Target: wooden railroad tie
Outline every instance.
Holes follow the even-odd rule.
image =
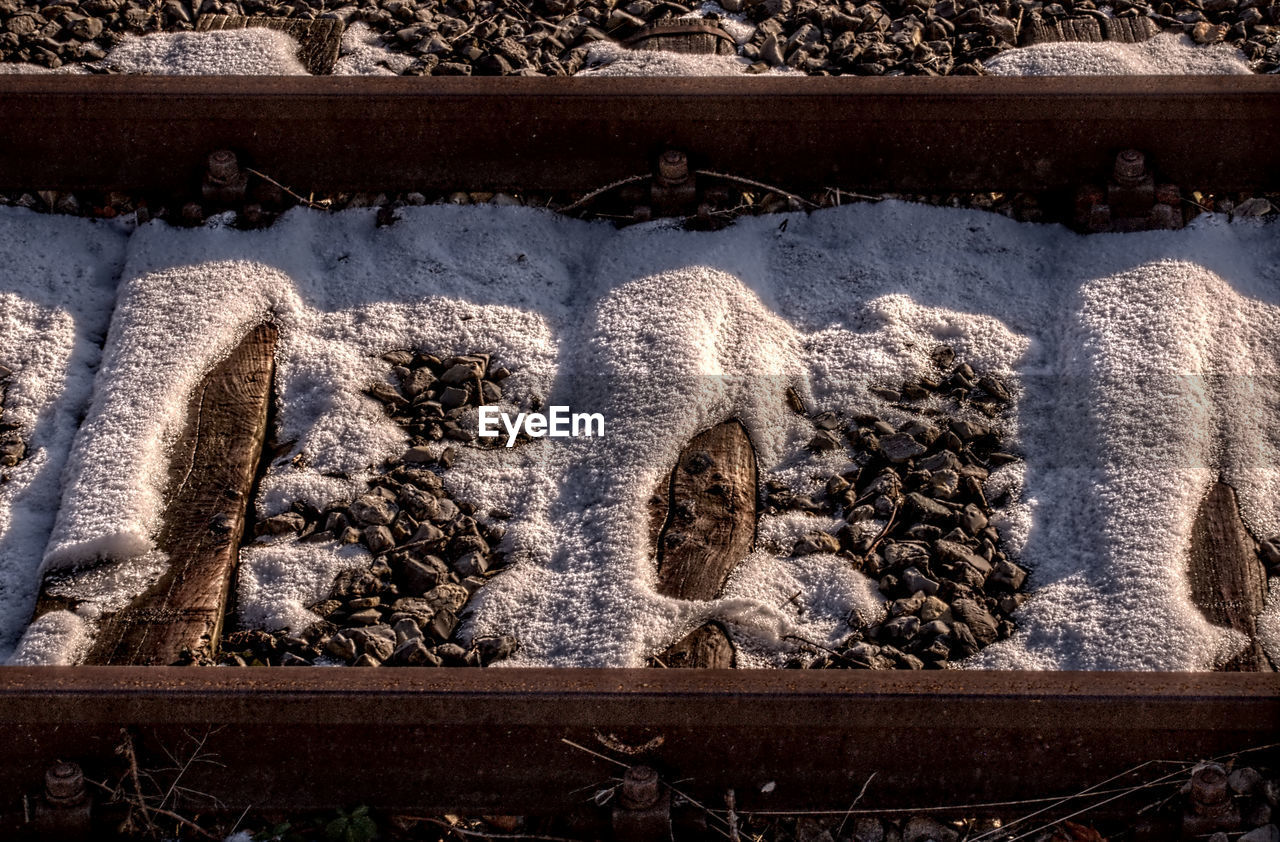
[[[757,470],[755,453],[743,424],[734,418],[696,435],[682,451],[673,469],[652,498],[650,534],[656,545],[658,592],[671,597],[692,600],[710,600],[718,596],[733,568],[754,548],[757,516]],[[656,660],[669,667],[731,668],[735,665],[735,652],[722,625],[709,621],[661,653]]]
[[[634,50],[649,51],[663,51],[695,55],[736,55],[736,45],[733,38],[719,25],[709,20],[689,19],[670,19],[651,23],[625,41],[625,45]]]
[[[299,42],[298,58],[312,75],[328,75],[332,73],[338,57],[341,40],[346,26],[338,19],[303,19],[299,18],[203,14],[197,19],[196,32],[256,28],[266,28],[286,33]]]
[[[121,611],[101,616],[94,644],[82,662],[89,665],[166,665],[215,657],[252,490],[265,441],[272,387],[277,329],[270,323],[253,328],[237,347],[208,373],[191,398],[184,429],[173,451],[170,463],[168,501],[156,545],[169,558],[169,567],[152,586]],[[35,615],[75,607],[68,599],[51,596],[42,589]]]
[[[1257,637],[1257,617],[1263,609],[1267,592],[1267,579],[1257,543],[1244,524],[1240,514],[1236,492],[1230,485],[1219,480],[1214,482],[1201,505],[1192,529],[1188,574],[1193,601],[1211,623],[1238,631],[1250,638],[1246,650],[1218,668],[1225,671],[1274,671],[1272,666]]]
[[[1100,43],[1104,42],[1127,43],[1137,43],[1145,41],[1162,31],[1159,25],[1148,17],[1108,17],[1100,13],[1096,16],[1090,15],[1057,19],[1033,18],[1022,30],[1021,46],[1030,46],[1043,43],[1069,42]]]

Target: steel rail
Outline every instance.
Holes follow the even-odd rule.
[[[654,764],[692,796],[719,804],[726,788],[737,790],[740,810],[845,809],[873,772],[864,806],[978,802],[1070,794],[1147,760],[1186,761],[1256,748],[1280,736],[1280,679],[1273,675],[1213,673],[869,672],[839,671],[221,668],[119,667],[23,668],[0,668],[0,729],[7,735],[0,765],[0,793],[28,792],[55,759],[80,759],[93,774],[127,730],[154,756],[207,734],[204,752],[223,766],[192,765],[183,784],[216,797],[230,807],[306,809],[358,803],[396,809],[545,813],[580,806],[631,762]],[[615,748],[647,744],[652,749],[633,758]],[[616,765],[569,743],[616,758]]]
[[[647,169],[666,145],[687,150],[694,167],[737,173],[799,189],[825,187],[881,191],[1052,190],[1098,180],[1121,148],[1142,148],[1162,179],[1189,189],[1251,190],[1280,188],[1280,76],[1183,77],[923,78],[516,78],[176,77],[0,75],[0,189],[167,189],[199,179],[204,155],[216,148],[232,148],[259,170],[300,192],[381,189],[507,189],[585,191]]]
[[[1072,793],[1149,759],[1190,761],[1274,742],[1280,731],[1280,678],[1266,674],[777,671],[70,668],[0,668],[0,828],[22,808],[18,793],[33,792],[54,759],[82,760],[89,775],[103,775],[126,728],[145,756],[162,757],[195,734],[223,766],[192,765],[182,783],[232,806],[290,810],[362,803],[384,808],[544,814],[574,807],[616,777],[620,767],[569,743],[628,762],[653,764],[693,796],[713,802],[733,787],[741,809],[845,809],[873,772],[867,806],[978,802]],[[1280,186],[1280,77],[1004,79],[430,79],[51,77],[0,76],[0,189],[167,191],[197,184],[207,152],[226,147],[294,190],[498,188],[581,191],[646,170],[664,146],[686,149],[695,167],[738,173],[787,186],[921,192],[1064,189],[1100,178],[1120,148],[1140,147],[1163,179],[1203,190],[1274,189]],[[616,751],[624,745],[653,747],[635,756]]]

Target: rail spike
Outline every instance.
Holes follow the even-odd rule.
[[[1089,232],[1126,232],[1152,230],[1175,230],[1182,227],[1181,190],[1177,185],[1156,183],[1154,176],[1147,166],[1147,156],[1138,149],[1126,149],[1116,155],[1110,179],[1106,186],[1086,185],[1076,193],[1075,220],[1078,227]]]
[[[235,152],[225,149],[213,151],[206,159],[206,169],[201,190],[204,201],[222,205],[232,205],[245,200],[248,186],[248,175],[242,168]]]
[[[81,767],[73,762],[58,761],[46,771],[44,778],[44,790],[42,796],[34,801],[28,828],[33,839],[61,841],[90,839],[92,802],[86,790],[85,780]]]
[[[629,767],[624,774],[612,816],[613,835],[617,842],[673,842],[672,830],[670,789],[663,784],[656,770],[649,766],[639,765]]]

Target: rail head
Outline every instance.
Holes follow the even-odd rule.
[[[1280,681],[1260,674],[1066,673],[639,670],[70,667],[66,668],[0,668],[0,725],[12,738],[0,771],[0,786],[30,787],[55,760],[70,758],[101,769],[126,732],[143,751],[159,754],[196,735],[222,765],[183,781],[232,805],[303,809],[355,803],[398,809],[538,814],[581,807],[583,795],[634,762],[655,766],[695,798],[714,799],[735,788],[741,809],[845,809],[873,773],[875,782],[864,803],[878,808],[918,805],[924,787],[934,803],[966,803],[1074,792],[1153,759],[1184,761],[1255,750],[1280,733]]]
[[[706,706],[710,721],[737,721],[743,710],[780,704],[808,706],[897,705],[931,708],[955,705],[1056,705],[1080,709],[1111,705],[1241,705],[1280,724],[1280,675],[1213,672],[1132,672],[938,671],[567,669],[537,668],[454,669],[408,668],[377,670],[318,668],[62,667],[0,667],[0,722],[56,722],[55,705],[82,705],[90,718],[95,702],[146,713],[150,717],[191,717],[206,703],[229,713],[239,703],[268,705],[286,699],[291,707],[328,705],[340,698],[355,704],[440,704],[458,706],[496,704],[588,706],[633,718],[627,711],[641,705],[653,709]],[[1238,716],[1202,723],[1201,727],[1235,729],[1241,724]],[[736,710],[731,718],[717,713],[728,705]],[[761,714],[759,725],[770,725],[769,714]],[[271,715],[265,708],[252,716]]]
[[[1280,76],[1183,77],[705,78],[434,78],[49,76],[0,75],[0,189],[173,191],[192,181],[209,151],[228,147],[295,190],[588,190],[647,169],[664,144],[684,148],[694,164],[771,181],[788,187],[919,192],[1061,189],[1098,177],[1121,148],[1142,148],[1165,178],[1186,188],[1232,190],[1280,187]],[[1205,143],[1205,137],[1232,137],[1231,144]]]

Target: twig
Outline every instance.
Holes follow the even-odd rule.
[[[792,816],[799,817],[806,817],[905,815],[929,813],[952,814],[960,814],[975,810],[1034,805],[1048,802],[1071,801],[1083,796],[1072,795],[1070,796],[1048,796],[1036,798],[1005,801],[967,803],[936,806],[932,805],[896,808],[884,808],[817,810],[754,810],[741,814],[750,817]],[[1099,790],[1090,794],[1094,796],[1133,792],[1132,786],[1105,790]],[[1171,785],[1178,782],[1170,781],[1156,786]],[[1008,825],[1002,825],[1002,830],[1007,830]]]
[[[300,195],[284,185],[267,175],[252,168],[244,167],[244,171],[262,179],[282,190],[287,194],[297,200],[306,207],[314,209],[324,209],[324,206]]]
[[[138,767],[131,735],[127,729],[121,729],[123,741],[119,749],[128,762],[129,768],[128,774],[133,784],[137,799],[136,805],[141,812],[147,827],[154,828],[154,823],[150,817],[141,786]]]
[[[1014,842],[1024,839],[1063,821],[1074,818],[1130,794],[1165,783],[1176,783],[1166,779],[1181,776],[1190,772],[1193,766],[1186,766],[1181,769],[1177,770],[1148,783],[1133,787],[1128,790],[1087,806],[1056,820],[1037,827],[1011,838],[1008,842]]]
[[[615,764],[625,769],[630,769],[629,765],[625,763],[571,741],[562,737],[561,742],[598,758]]]
[[[1186,203],[1194,206],[1208,213],[1212,213],[1213,209],[1186,197],[1181,197],[1182,201]]]
[[[667,788],[674,794],[679,796],[692,805],[702,810],[709,816],[727,825],[728,823],[727,819],[721,817],[701,803],[682,791],[670,784],[666,784]],[[726,831],[716,827],[715,830],[727,839],[731,837]]]
[[[646,173],[628,177],[614,182],[592,191],[573,203],[559,210],[560,213],[570,213],[579,209],[605,193],[626,185],[651,178],[650,174]]]
[[[878,772],[872,772],[870,776],[866,779],[859,792],[849,807],[844,816],[836,834],[836,838],[841,838],[848,819],[852,813],[853,809],[861,800],[865,794],[871,782]]]
[[[423,817],[406,815],[399,818],[410,821],[425,822],[439,826],[462,836],[490,839],[510,839],[535,840],[539,842],[580,842],[580,840],[575,840],[563,837],[516,833],[495,833],[469,830],[432,817]]]
[[[452,37],[451,41],[456,41],[469,34],[480,26],[485,25],[495,20],[498,15],[492,15],[484,19],[476,21],[457,35]]]
[[[776,193],[794,201],[798,202],[812,209],[816,209],[820,206],[797,195],[771,185],[748,178],[705,170],[696,170],[695,175],[716,178],[733,182],[743,185]]]
[[[240,816],[230,830],[227,836],[234,836],[237,830],[251,808],[253,805],[247,805]]]
[[[878,202],[883,201],[883,197],[847,191],[837,188],[826,188],[826,193],[835,195],[836,203],[837,207],[841,206],[841,199],[846,196],[861,201]]]
[[[1091,794],[1097,795],[1096,789],[1135,773],[1157,761],[1146,761],[1090,786],[1078,792],[1060,799],[1038,810],[1020,817],[1000,827],[974,837],[968,842],[978,842],[997,833],[1007,832],[1012,826],[1019,824],[1055,808],[1069,801],[1084,797]],[[1131,791],[1129,786],[1117,791],[1122,792]]]
[[[710,216],[723,217],[736,217],[741,212],[749,211],[754,207],[752,204],[739,204],[731,208],[714,210],[710,211]]]
[[[872,542],[865,554],[869,556],[872,552],[873,553],[881,541],[886,537],[893,526],[900,508],[900,504],[895,503],[889,519],[884,527]]]
[[[154,814],[164,816],[178,822],[182,825],[191,829],[208,839],[219,840],[220,837],[206,830],[190,820],[170,810],[155,807],[149,808],[139,804],[126,796],[123,801],[131,806],[137,806]],[[115,796],[119,796],[119,791],[108,786],[104,783],[87,778],[87,781]],[[151,828],[156,826],[148,820]]]
[[[844,654],[796,634],[783,635],[783,639],[792,639],[828,653],[857,666],[864,668],[871,669],[872,667],[869,663],[863,662]],[[839,814],[837,810],[827,814]]]
[[[206,729],[206,734],[197,743],[195,748],[186,762],[182,766],[159,804],[160,808],[164,806],[168,800],[178,789],[179,782],[192,764],[198,759],[207,740],[214,732]],[[194,739],[189,733],[188,738]]]
[[[736,811],[736,801],[734,789],[730,788],[726,793],[725,800],[728,811],[728,822],[730,839],[734,842],[740,842],[740,837],[738,825],[738,817]]]

